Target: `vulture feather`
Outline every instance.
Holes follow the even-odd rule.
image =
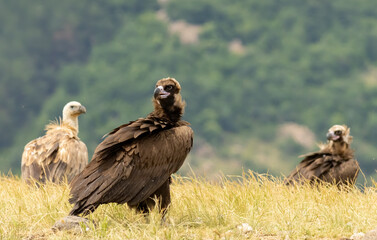
[[[322,181],[334,184],[339,184],[352,185],[355,183],[359,170],[359,164],[354,158],[354,151],[350,147],[352,140],[352,136],[350,136],[350,129],[345,125],[334,125],[328,130],[327,137],[327,144],[319,144],[320,151],[300,156],[304,158],[284,182],[288,185],[298,183],[308,182],[313,183],[318,181]]]
[[[114,202],[120,204],[126,203],[131,207],[146,213],[155,205],[155,198],[159,199],[161,210],[165,211],[170,203],[170,176],[181,167],[193,144],[193,132],[188,122],[181,120],[185,105],[181,98],[180,92],[181,88],[179,83],[173,78],[164,78],[157,82],[153,97],[154,109],[146,118],[141,118],[118,127],[111,131],[97,147],[91,161],[81,173],[75,177],[71,184],[71,197],[68,201],[74,205],[69,215],[88,214],[96,209],[99,205]]]
[[[29,183],[36,182],[44,183],[47,181],[58,183],[66,179],[69,183],[73,178],[73,177],[82,171],[88,162],[88,153],[86,145],[78,138],[78,116],[86,111],[85,107],[77,102],[74,101],[67,103],[63,109],[63,120],[52,122],[45,127],[46,133],[45,135],[27,143],[22,154],[21,173],[21,177]]]

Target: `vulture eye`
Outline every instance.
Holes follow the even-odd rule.
[[[71,109],[74,109],[74,106],[70,106]]]
[[[168,85],[165,87],[165,91],[169,91],[173,89],[173,85]]]
[[[341,135],[342,133],[342,131],[338,130],[333,133],[336,135]]]

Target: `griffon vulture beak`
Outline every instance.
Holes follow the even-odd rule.
[[[160,95],[160,98],[165,99],[163,98],[167,98],[170,94],[169,92],[166,92],[162,86],[158,86],[154,91],[154,98],[157,99]]]
[[[86,113],[86,108],[85,107],[81,105],[79,108],[79,111],[82,113]]]

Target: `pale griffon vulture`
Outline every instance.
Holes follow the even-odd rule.
[[[22,155],[21,174],[22,179],[23,179],[30,183],[33,181],[44,183],[47,181],[58,183],[65,179],[69,182],[84,169],[88,162],[88,153],[86,145],[79,139],[78,134],[79,130],[78,123],[78,116],[86,112],[86,108],[76,101],[71,102],[67,103],[63,109],[63,119],[46,125],[46,134],[43,136],[29,142],[25,147]]]

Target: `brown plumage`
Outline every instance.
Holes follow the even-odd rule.
[[[300,156],[304,158],[284,182],[287,184],[293,184],[297,182],[302,183],[306,181],[313,183],[319,180],[322,181],[335,184],[354,184],[358,175],[359,169],[359,164],[354,158],[354,153],[352,149],[350,149],[350,144],[352,141],[352,136],[350,136],[350,129],[345,125],[334,125],[328,130],[327,137],[327,144],[320,144],[320,151]]]
[[[188,123],[181,120],[185,104],[181,99],[179,82],[172,78],[165,78],[158,81],[154,93],[154,111],[147,116],[118,127],[112,131],[108,135],[97,147],[91,161],[81,174],[74,179],[71,184],[71,197],[69,201],[74,205],[69,215],[87,214],[95,209],[101,204],[113,202],[121,204],[126,203],[131,207],[146,212],[155,205],[153,198],[159,198],[161,209],[165,210],[170,203],[170,191],[169,187],[171,174],[175,173],[182,165],[193,144],[193,132]]]
[[[74,176],[81,172],[88,162],[88,154],[86,145],[78,138],[78,116],[86,111],[85,107],[79,103],[74,101],[66,104],[63,110],[63,120],[58,121],[48,124],[45,129],[47,134],[29,142],[25,147],[22,155],[21,172],[21,178],[30,183],[34,181],[44,183],[47,181],[58,183],[66,179],[69,183],[73,178]]]

